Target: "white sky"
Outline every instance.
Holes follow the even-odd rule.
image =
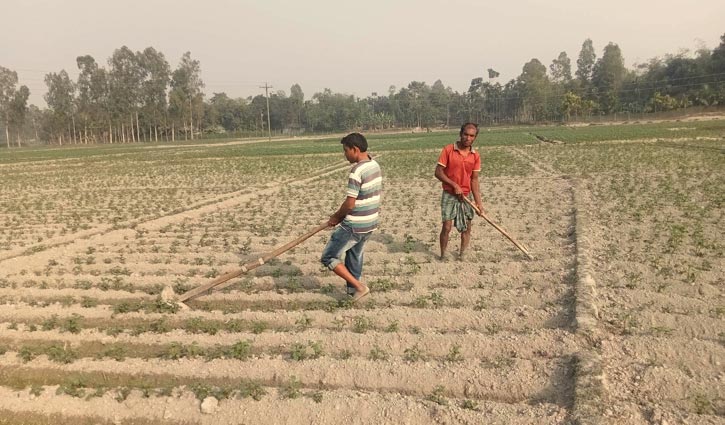
[[[474,77],[487,77],[486,69],[490,67],[501,73],[501,84],[519,75],[524,63],[535,57],[547,66],[564,50],[572,60],[572,73],[583,41],[591,37],[598,56],[609,41],[619,44],[628,67],[685,48],[694,50],[703,45],[712,50],[725,30],[725,0],[600,0],[443,0],[97,0],[0,0],[0,65],[18,72],[20,82],[31,89],[30,103],[44,107],[44,74],[65,69],[74,80],[77,75],[76,56],[90,54],[104,67],[115,49],[125,45],[137,52],[151,46],[164,53],[173,70],[186,50],[200,61],[207,97],[222,91],[235,98],[264,93],[259,87],[266,81],[289,96],[290,86],[299,82],[307,99],[325,88],[364,97],[372,93],[387,94],[390,84],[400,88],[415,80],[433,84],[438,78],[457,91],[465,91]]]

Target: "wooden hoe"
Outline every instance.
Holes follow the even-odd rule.
[[[257,260],[244,265],[239,269],[228,272],[218,277],[212,281],[184,293],[174,300],[179,303],[183,303],[191,299],[199,296],[215,288],[220,289],[230,285],[232,283],[223,284],[228,281],[264,264],[271,259],[276,257],[296,246],[317,233],[329,227],[326,222],[316,227],[303,235],[281,246],[257,259]]]
[[[530,259],[532,260],[534,259],[529,253],[525,247],[520,244],[515,240],[504,230],[494,222],[480,210],[477,207],[471,200],[464,196],[462,198],[471,206],[472,206],[476,213],[480,216],[495,228],[502,234],[507,238],[520,250]]]

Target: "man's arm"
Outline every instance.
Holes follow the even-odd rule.
[[[343,202],[339,208],[334,214],[329,217],[328,224],[330,226],[334,226],[341,222],[345,217],[347,215],[354,209],[356,198],[348,196]]]
[[[480,188],[478,176],[479,172],[477,171],[473,171],[471,177],[471,190],[473,194],[475,203],[478,208],[481,212],[481,213],[485,213],[483,209],[481,196],[480,193]]]
[[[456,195],[462,195],[463,193],[461,187],[452,180],[445,174],[444,167],[438,163],[435,170],[435,177],[442,182],[452,186]]]

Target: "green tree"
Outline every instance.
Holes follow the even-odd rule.
[[[7,148],[10,148],[10,140],[9,131],[10,119],[11,103],[15,95],[15,87],[18,82],[18,77],[16,72],[0,66],[0,112],[4,119]]]
[[[669,95],[663,95],[658,92],[655,92],[649,104],[648,111],[652,112],[673,110],[681,106],[679,102],[673,97]]]
[[[434,124],[444,124],[447,128],[450,124],[450,105],[451,103],[452,91],[450,87],[445,87],[440,79],[435,81],[430,90],[430,103],[433,110]]]
[[[45,82],[48,87],[48,91],[44,97],[49,108],[50,114],[49,130],[61,146],[63,143],[63,139],[67,129],[68,139],[72,138],[73,133],[73,129],[69,127],[70,123],[74,116],[75,92],[75,85],[70,79],[66,71],[62,70],[58,73],[50,73],[45,76]]]
[[[408,105],[414,115],[416,127],[425,127],[430,126],[433,116],[433,109],[430,102],[430,87],[425,82],[413,81],[407,86],[410,94],[408,98],[409,102]]]
[[[170,67],[163,53],[157,51],[152,47],[147,47],[144,51],[138,54],[138,62],[143,70],[142,74],[143,78],[140,89],[141,106],[145,120],[149,126],[149,140],[153,139],[158,142],[158,129],[165,115],[167,107],[167,92],[170,79]]]
[[[108,75],[105,69],[99,67],[94,58],[89,55],[77,57],[76,62],[79,69],[79,76],[76,84],[78,92],[76,100],[77,112],[83,123],[83,142],[95,141],[101,135],[94,133],[93,129],[96,128],[99,130],[107,125],[109,141],[112,133],[112,126],[110,110],[110,102],[108,82]],[[89,125],[91,130],[89,135]]]
[[[614,43],[609,43],[605,48],[602,56],[597,62],[592,72],[592,84],[597,92],[599,103],[603,112],[610,113],[615,111],[619,103],[619,93],[627,73],[624,63],[624,59],[618,45]]]
[[[20,148],[22,137],[22,130],[24,126],[28,109],[27,102],[30,92],[27,86],[23,85],[16,90],[10,105],[9,123],[15,127],[17,135],[17,144]]]
[[[596,58],[596,54],[594,49],[592,40],[588,38],[583,43],[577,62],[577,69],[576,74],[581,86],[585,89],[589,86]]]
[[[546,72],[546,68],[538,59],[533,58],[523,66],[522,74],[518,77],[518,83],[523,93],[524,97],[522,116],[524,119],[536,121],[546,119],[548,101],[551,96],[547,96],[549,91],[549,81]]]
[[[483,77],[477,77],[472,79],[467,92],[466,101],[467,117],[466,121],[480,122],[483,114],[484,103],[483,84]]]
[[[304,107],[304,94],[300,85],[298,84],[291,85],[289,100],[288,98],[289,108],[288,106],[287,126],[299,129],[302,125],[302,115]]]
[[[224,132],[241,131],[244,127],[244,114],[246,106],[244,99],[231,99],[224,93],[214,93],[209,102],[208,112],[204,114],[205,126],[207,129],[211,126],[221,126]]]
[[[552,79],[556,82],[563,83],[567,83],[572,80],[571,69],[571,61],[566,53],[567,52],[562,51],[557,58],[552,61],[550,68]]]
[[[199,61],[191,58],[191,53],[187,52],[182,55],[181,60],[177,68],[173,71],[171,81],[171,90],[169,94],[169,108],[172,119],[172,125],[179,123],[185,128],[185,135],[190,134],[193,141],[194,136],[194,123],[195,118],[201,123],[200,115],[203,108],[203,91],[204,84],[201,78],[201,70]],[[172,140],[174,137],[174,131],[172,126]],[[188,128],[186,119],[188,116]]]
[[[110,104],[113,117],[121,126],[121,141],[137,141],[140,135],[138,123],[138,110],[140,102],[141,84],[145,77],[145,71],[139,63],[139,56],[124,45],[120,48],[115,50],[109,61],[110,70],[109,72]],[[127,134],[126,123],[130,124],[130,128]]]
[[[325,131],[343,131],[353,129],[361,125],[363,117],[363,106],[357,102],[354,96],[337,93],[333,93],[330,89],[326,88],[320,93],[315,93],[310,102],[305,103],[308,109],[308,120],[312,130]]]
[[[717,74],[721,73],[725,73],[725,34],[723,34],[720,39],[721,39],[719,46],[714,49],[711,55],[710,61],[711,61],[710,73]]]

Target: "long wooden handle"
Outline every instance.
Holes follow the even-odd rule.
[[[461,196],[476,212],[480,216],[490,224],[508,239],[529,258],[533,260],[533,257],[529,253],[525,247],[520,244],[515,240],[503,229],[499,226],[493,221],[484,213],[469,199],[465,196]]]
[[[240,269],[228,272],[216,278],[210,282],[188,291],[178,297],[178,301],[183,302],[200,295],[216,287],[229,280],[237,277],[248,271],[258,267],[264,264],[271,259],[276,257],[306,240],[317,233],[329,227],[328,223],[320,224],[320,225],[301,236],[287,243],[264,255],[257,260],[246,264]]]

